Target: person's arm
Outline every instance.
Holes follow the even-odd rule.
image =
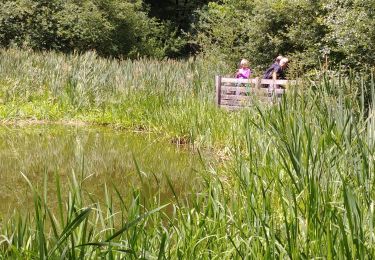
[[[240,69],[242,70],[239,70],[237,74],[237,78],[246,78],[246,79],[250,77],[250,70],[246,70]]]

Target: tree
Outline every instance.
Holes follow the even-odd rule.
[[[332,66],[342,63],[352,67],[375,66],[375,60],[375,6],[375,2],[370,0],[302,0],[298,1],[290,0],[224,0],[219,3],[210,3],[206,8],[199,12],[199,19],[195,26],[193,40],[202,52],[211,57],[217,57],[221,60],[225,59],[233,67],[240,58],[245,57],[249,59],[253,68],[257,69],[259,74],[279,54],[288,56],[293,61],[289,71],[299,74],[319,67],[325,59],[330,60]]]
[[[163,23],[154,18],[150,18],[142,0],[85,0],[81,1],[69,0],[1,0],[0,5],[0,43],[4,48],[11,45],[26,46],[35,49],[53,49],[68,52],[73,50],[84,51],[95,49],[99,54],[107,56],[123,56],[132,57],[145,56],[163,57],[179,49],[180,39],[176,37],[174,28],[167,23]]]
[[[375,66],[375,2],[371,0],[332,0],[325,4],[328,15],[326,16],[324,21],[329,29],[329,31],[325,38],[327,48],[331,54],[332,59],[337,63],[341,63],[351,67],[366,66]]]

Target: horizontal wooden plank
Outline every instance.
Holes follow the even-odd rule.
[[[247,102],[245,101],[249,101],[254,97],[242,95],[221,95],[221,100],[238,100],[243,101]]]
[[[265,79],[261,79],[261,84],[268,84],[266,85],[270,84],[283,85],[287,85],[289,81],[287,80],[281,80]]]
[[[239,95],[243,94],[254,95],[259,95],[278,94],[280,95],[286,93],[286,90],[284,89],[260,88],[259,89],[253,88],[249,89],[245,88],[241,88],[230,87],[226,88],[222,88],[221,96],[222,95]]]
[[[296,84],[296,80],[281,80],[265,79],[261,79],[260,83],[263,84],[269,85],[270,84],[282,85],[283,86]]]
[[[236,91],[241,93],[250,92],[254,92],[255,87],[249,87],[245,86],[245,87],[227,86],[222,86],[221,90],[224,92],[229,91]]]
[[[256,79],[255,78],[249,79],[233,78],[221,78],[221,82],[224,83],[242,83],[246,84],[246,83],[250,84],[254,84],[256,83]]]
[[[229,78],[221,78],[221,83],[224,85],[228,84],[226,83],[239,84],[256,84],[257,82],[257,80],[253,78],[254,79],[247,79]],[[260,79],[260,84],[269,84],[286,85],[296,84],[296,81],[294,80],[282,80],[264,79]]]

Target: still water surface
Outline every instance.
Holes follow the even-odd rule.
[[[113,130],[107,128],[93,127],[50,125],[32,125],[28,126],[0,126],[0,200],[0,217],[11,214],[16,210],[33,208],[32,192],[21,172],[25,175],[42,194],[43,186],[47,183],[47,195],[52,205],[56,198],[55,175],[58,174],[62,183],[64,198],[67,194],[69,179],[74,173],[83,184],[84,191],[100,201],[104,196],[104,185],[110,186],[114,184],[123,194],[130,193],[135,189],[142,187],[141,182],[146,182],[155,190],[161,191],[164,197],[172,196],[165,176],[169,176],[177,193],[184,194],[191,192],[192,186],[196,187],[199,182],[199,172],[202,167],[197,154],[185,149],[180,149],[166,140],[162,140],[155,135],[133,133]],[[141,172],[137,171],[136,164],[138,165]]]

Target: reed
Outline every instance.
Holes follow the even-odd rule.
[[[1,115],[18,118],[23,116],[11,111],[12,105],[38,104],[47,100],[61,109],[56,118],[69,117],[96,122],[106,122],[136,127],[140,126],[172,136],[187,137],[192,143],[206,148],[212,146],[225,158],[220,165],[209,164],[202,158],[203,169],[200,173],[200,185],[194,194],[184,195],[178,193],[173,182],[166,175],[165,180],[173,195],[166,201],[160,200],[160,191],[150,194],[147,189],[152,173],[138,172],[143,186],[130,190],[120,186],[106,185],[104,203],[85,194],[80,179],[72,172],[67,200],[63,201],[60,180],[56,177],[58,208],[53,212],[48,205],[47,188],[37,189],[30,182],[30,189],[34,191],[34,210],[24,215],[16,214],[0,227],[2,235],[0,253],[3,258],[99,258],[118,259],[122,258],[173,259],[209,258],[238,259],[281,258],[337,258],[370,259],[375,257],[374,240],[374,160],[374,78],[370,75],[351,74],[335,76],[324,74],[318,80],[308,81],[288,93],[279,104],[269,107],[260,104],[242,112],[230,113],[216,109],[213,104],[213,69],[200,61],[116,61],[101,60],[92,54],[63,56],[50,52],[47,60],[33,53],[9,50],[2,53],[8,62],[1,61],[2,87]],[[35,69],[38,59],[41,64],[65,64],[67,72],[58,77],[48,69]],[[22,68],[11,67],[10,57],[28,61]],[[55,85],[49,85],[52,77],[57,77]],[[28,90],[28,84],[32,84],[33,91]],[[26,70],[29,74],[20,76]]]
[[[136,61],[126,60],[108,60],[100,58],[94,53],[63,55],[54,52],[40,53],[10,49],[1,51],[0,72],[1,77],[0,88],[0,117],[9,120],[45,120],[49,121],[68,120],[76,120],[96,124],[110,125],[129,129],[169,133],[170,138],[182,138],[190,142],[204,143],[208,146],[211,141],[218,141],[223,140],[223,131],[229,133],[222,116],[228,118],[234,116],[222,113],[220,117],[215,117],[216,110],[213,104],[213,76],[223,70],[223,66],[213,64],[208,67],[202,59],[181,61],[168,60],[160,61],[141,59]],[[195,125],[194,131],[191,130],[191,124]],[[207,133],[206,128],[213,129]]]

